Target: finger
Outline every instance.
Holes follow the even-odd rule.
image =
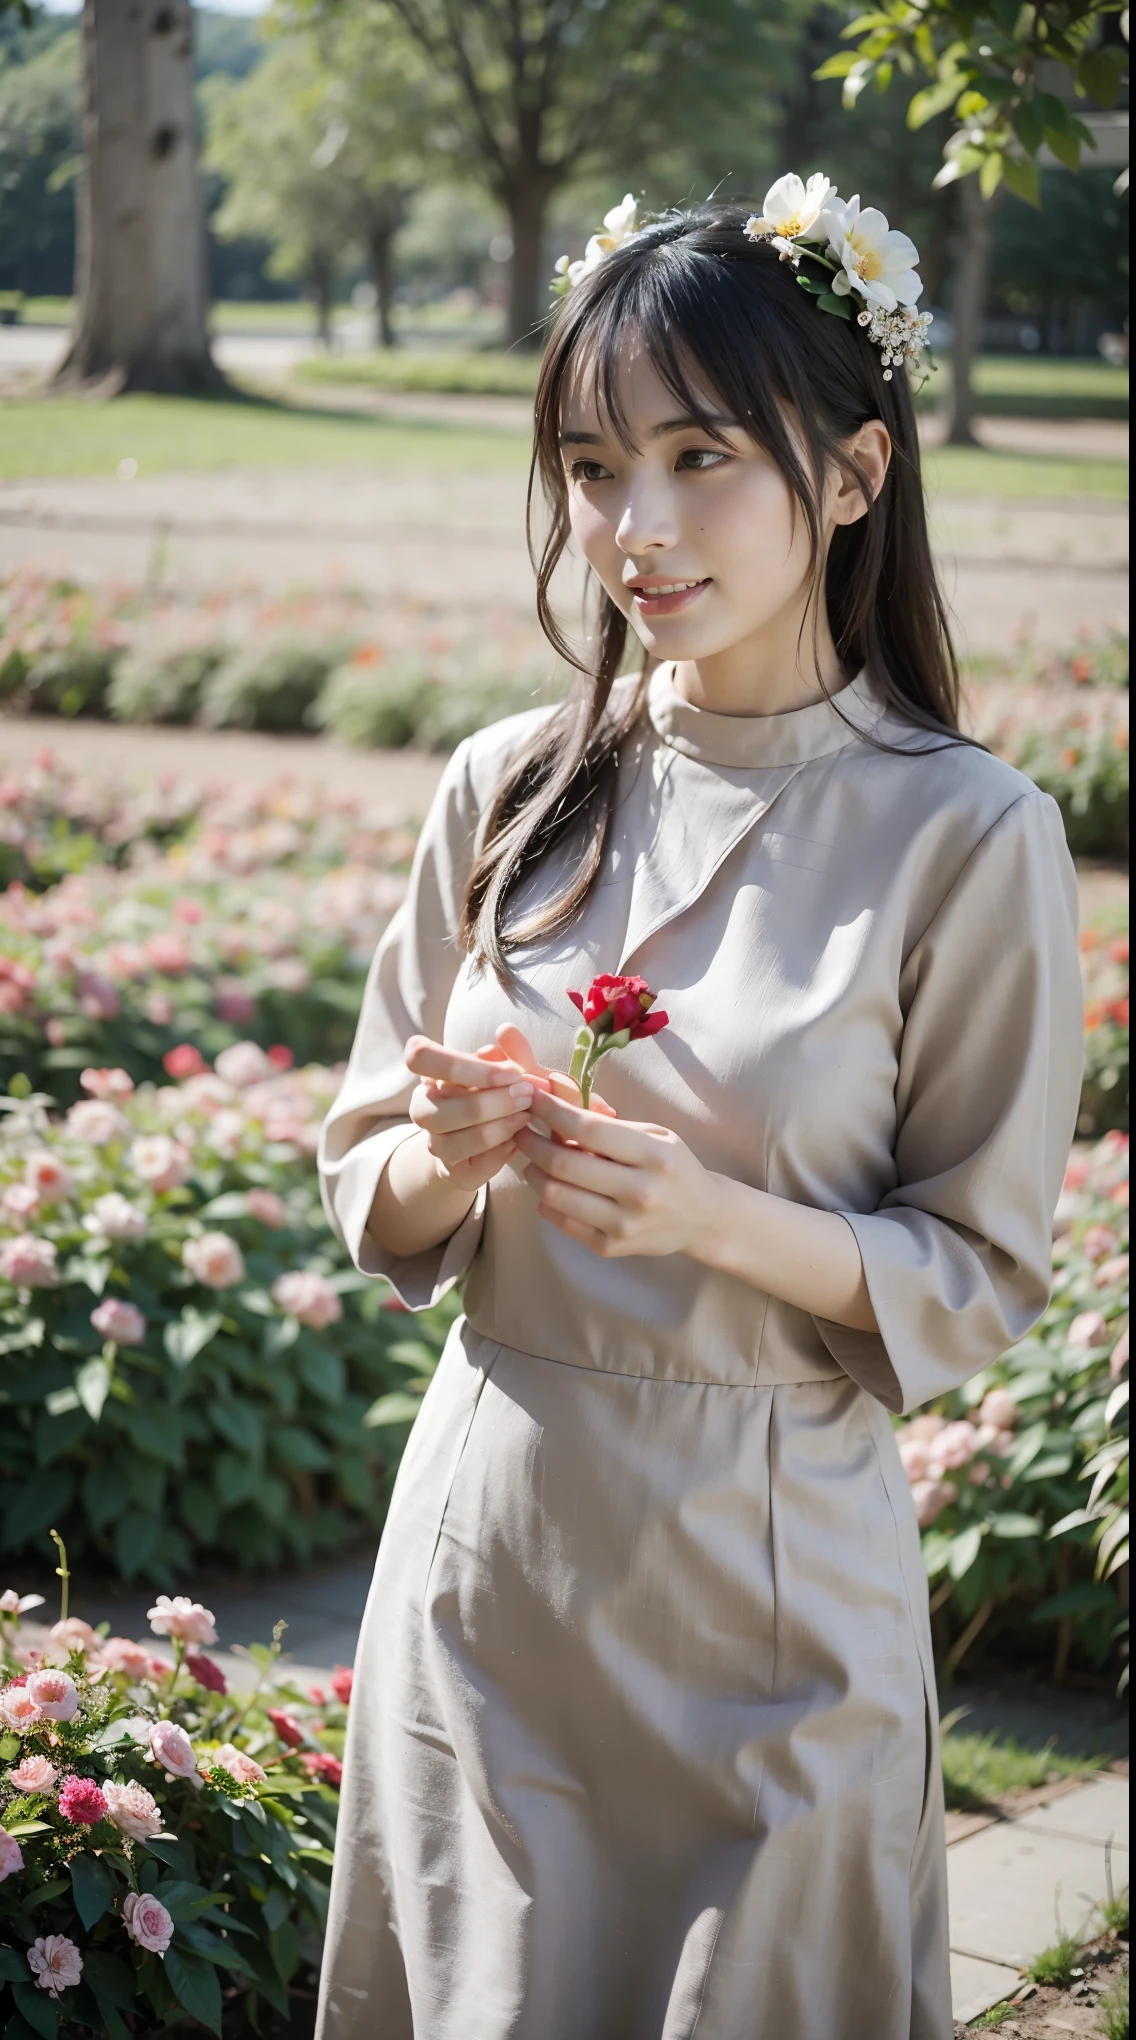
[[[416,1076],[457,1084],[476,1090],[508,1085],[516,1075],[507,1063],[499,1065],[485,1062],[474,1055],[446,1048],[441,1044],[422,1036],[412,1036],[405,1049],[405,1065]]]
[[[618,1236],[624,1232],[627,1222],[625,1214],[617,1204],[610,1199],[559,1181],[546,1174],[537,1165],[529,1163],[525,1169],[525,1180],[538,1196],[537,1210],[541,1216],[565,1217],[591,1227],[606,1237]]]
[[[524,1118],[520,1115],[484,1125],[461,1129],[453,1133],[428,1136],[431,1150],[446,1169],[452,1170],[475,1157],[483,1157],[500,1145],[514,1146],[516,1135],[524,1124]]]
[[[580,1147],[570,1147],[544,1138],[527,1125],[517,1136],[517,1146],[545,1175],[590,1191],[619,1203],[633,1204],[644,1188],[642,1173],[594,1154]]]
[[[419,1087],[411,1101],[410,1118],[427,1132],[445,1135],[492,1122],[515,1118],[523,1123],[535,1096],[531,1082],[513,1083],[506,1089],[478,1092],[458,1089],[454,1095],[442,1098],[432,1098],[424,1087]]]
[[[524,1033],[512,1022],[504,1022],[496,1029],[496,1041],[501,1050],[522,1068],[534,1075],[545,1075],[549,1074],[539,1060]]]
[[[584,1110],[549,1094],[534,1103],[533,1122],[538,1128],[574,1141],[596,1153],[631,1166],[642,1166],[658,1158],[658,1140],[666,1137],[664,1129]]]
[[[543,1215],[547,1221],[563,1234],[579,1242],[604,1258],[615,1258],[620,1256],[622,1250],[619,1244],[597,1229],[560,1214],[546,1211]]]

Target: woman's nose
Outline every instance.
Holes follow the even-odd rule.
[[[630,555],[637,555],[648,551],[668,549],[676,543],[678,534],[670,492],[662,483],[644,478],[629,493],[616,530],[616,541],[621,550]]]

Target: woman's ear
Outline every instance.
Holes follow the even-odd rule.
[[[877,498],[883,486],[891,459],[892,443],[886,427],[880,420],[871,420],[862,427],[843,449],[867,484],[873,501]],[[828,508],[830,518],[835,525],[850,525],[864,516],[867,508],[862,487],[852,475],[841,467],[833,470]]]

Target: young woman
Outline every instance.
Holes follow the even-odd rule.
[[[791,180],[775,187],[759,220],[717,205],[636,229],[622,210],[574,271],[545,355],[536,409],[536,459],[553,515],[538,574],[541,619],[556,645],[549,582],[570,535],[600,586],[598,628],[570,703],[486,729],[455,753],[421,837],[406,903],[377,952],[345,1086],[326,1126],[322,1166],[328,1210],[359,1266],[422,1308],[465,1272],[464,1304],[402,1461],[360,1643],[318,2032],[333,2040],[947,2040],[952,2031],[935,1695],[919,1531],[888,1417],[954,1387],[1023,1335],[1046,1303],[1051,1220],[1074,1124],[1081,1060],[1074,882],[1057,808],[1023,777],[957,735],[957,684],[928,543],[915,424],[902,361],[919,351],[915,251],[880,218]],[[663,998],[670,1024],[603,1061],[590,1111],[565,1077],[579,1016],[568,996],[600,972],[633,973]],[[622,679],[632,631],[642,672]]]

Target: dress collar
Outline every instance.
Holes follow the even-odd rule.
[[[648,712],[652,726],[665,745],[700,762],[721,767],[752,769],[800,765],[840,750],[873,728],[882,714],[882,704],[874,694],[864,671],[835,697],[838,707],[826,699],[787,713],[768,716],[730,716],[702,710],[685,700],[676,689],[671,664],[658,667],[649,684]]]

